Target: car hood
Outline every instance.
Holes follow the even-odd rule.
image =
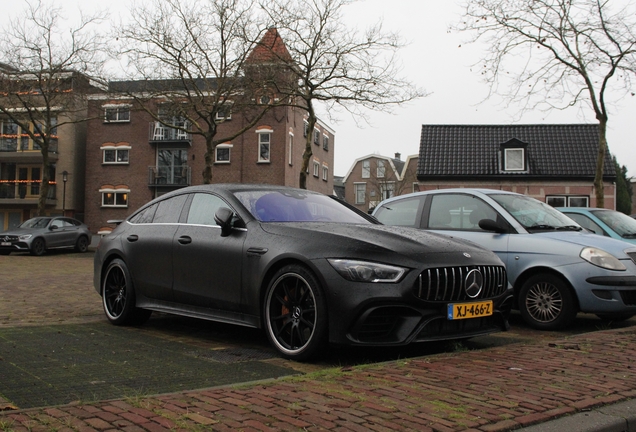
[[[584,247],[587,246],[596,247],[612,254],[618,258],[628,258],[625,254],[625,250],[630,249],[636,250],[636,245],[630,243],[625,241],[603,236],[597,234],[584,232],[559,231],[557,232],[543,232],[532,234],[537,236],[544,237]]]
[[[413,228],[381,225],[366,225],[331,223],[262,223],[262,229],[271,234],[292,237],[301,241],[307,241],[311,250],[320,251],[317,255],[323,258],[357,258],[399,263],[406,266],[409,261],[413,264],[424,262],[446,266],[467,265],[504,265],[495,254],[471,242]]]
[[[32,234],[43,230],[43,228],[21,228],[18,227],[11,229],[4,232],[0,232],[0,237],[7,235],[19,236],[21,235]]]

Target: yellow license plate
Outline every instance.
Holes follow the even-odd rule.
[[[485,302],[463,303],[448,304],[448,312],[447,316],[449,320],[476,318],[493,315],[493,305],[492,301],[483,301]]]

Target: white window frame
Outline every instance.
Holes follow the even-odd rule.
[[[293,166],[293,146],[294,134],[290,132],[289,136],[288,161],[288,165]]]
[[[384,200],[393,197],[395,194],[395,183],[396,182],[393,181],[389,182],[384,182],[380,185],[381,199],[382,200]]]
[[[376,175],[377,178],[384,178],[386,173],[386,170],[385,161],[381,160],[377,160]]]
[[[354,196],[355,204],[358,205],[362,205],[366,203],[366,183],[354,183]],[[362,199],[360,199],[360,193],[362,193]]]
[[[329,149],[329,136],[327,135],[323,135],[323,150],[328,151]]]
[[[225,106],[219,107],[215,115],[215,120],[222,120],[226,121],[232,119],[232,109],[231,105],[227,104],[223,105]]]
[[[525,149],[521,148],[505,148],[504,151],[504,171],[525,171]],[[509,153],[515,153],[520,151],[521,155],[520,167],[510,166],[509,161]]]
[[[131,113],[130,111],[131,105],[127,104],[113,104],[111,105],[103,105],[102,107],[104,110],[104,123],[117,123],[130,122]],[[113,119],[108,119],[108,112],[114,110],[115,118]],[[127,113],[127,118],[121,118],[123,113]]]
[[[320,140],[321,134],[320,130],[316,129],[314,129],[314,132],[313,141],[315,145],[320,145]]]
[[[103,146],[99,148],[102,150],[102,164],[107,165],[129,165],[131,146]],[[128,152],[128,161],[118,161],[118,155],[119,151],[124,151]],[[115,151],[115,161],[106,161],[105,154],[106,156],[106,151]]]
[[[322,180],[327,181],[328,181],[328,176],[329,170],[328,166],[323,164],[322,167]]]
[[[257,147],[258,155],[258,163],[271,163],[271,141],[273,130],[269,129],[261,129],[256,131],[258,135],[258,149]],[[267,146],[268,152],[268,157],[263,159],[261,150],[262,146]],[[267,141],[263,140],[264,136],[267,136]]]
[[[577,204],[574,206],[579,207],[589,207],[590,200],[589,196],[581,195],[546,195],[545,200],[546,203],[554,207],[573,207],[572,202],[571,204],[572,199],[584,199],[586,203],[584,206]],[[562,203],[555,203],[556,200],[562,201]]]
[[[114,189],[106,188],[104,189],[100,189],[99,191],[101,195],[101,207],[106,208],[128,208],[130,189]],[[113,194],[113,204],[105,204],[105,199],[108,194]],[[118,199],[117,198],[118,195],[124,195],[125,204],[117,204]]]
[[[216,146],[215,151],[215,163],[218,164],[229,164],[231,161],[231,150],[233,147],[233,145],[228,143],[229,144],[220,144]],[[218,155],[218,150],[220,149],[227,149],[228,151],[228,159],[226,160],[219,160]]]
[[[320,173],[320,164],[319,162],[314,160],[313,163],[313,176],[315,177],[319,177]]]
[[[361,177],[364,178],[370,178],[371,167],[370,166],[370,160],[367,159],[362,161],[362,168]]]

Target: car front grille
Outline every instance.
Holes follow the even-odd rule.
[[[636,262],[636,252],[627,252],[627,254],[631,259],[635,264]]]
[[[625,305],[632,306],[636,305],[636,291],[620,291],[620,293],[622,300]]]
[[[485,299],[497,297],[505,292],[508,284],[506,271],[503,266],[462,266],[458,267],[434,268],[426,270],[420,274],[414,285],[413,289],[416,296],[423,300],[434,302],[469,301],[480,299]],[[469,297],[466,292],[466,278],[471,270],[478,270],[481,274],[483,278],[483,283],[481,291],[475,296]]]
[[[18,236],[12,235],[3,235],[5,236],[0,235],[0,242],[17,242],[18,240]]]

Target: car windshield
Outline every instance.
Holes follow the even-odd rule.
[[[296,191],[259,191],[244,191],[236,192],[235,195],[257,220],[264,222],[330,222],[364,224],[370,224],[371,222],[339,202],[325,195],[310,192]]]
[[[636,238],[636,220],[622,213],[616,211],[598,210],[589,211],[606,224],[620,236],[626,238]]]
[[[583,229],[571,219],[549,205],[532,198],[523,195],[503,194],[493,194],[489,196],[493,199],[512,215],[515,219],[529,231],[570,230],[577,232]]]
[[[42,217],[44,218],[33,218],[26,221],[22,223],[19,227],[22,228],[45,228],[48,224],[51,219],[52,218],[48,218]]]

